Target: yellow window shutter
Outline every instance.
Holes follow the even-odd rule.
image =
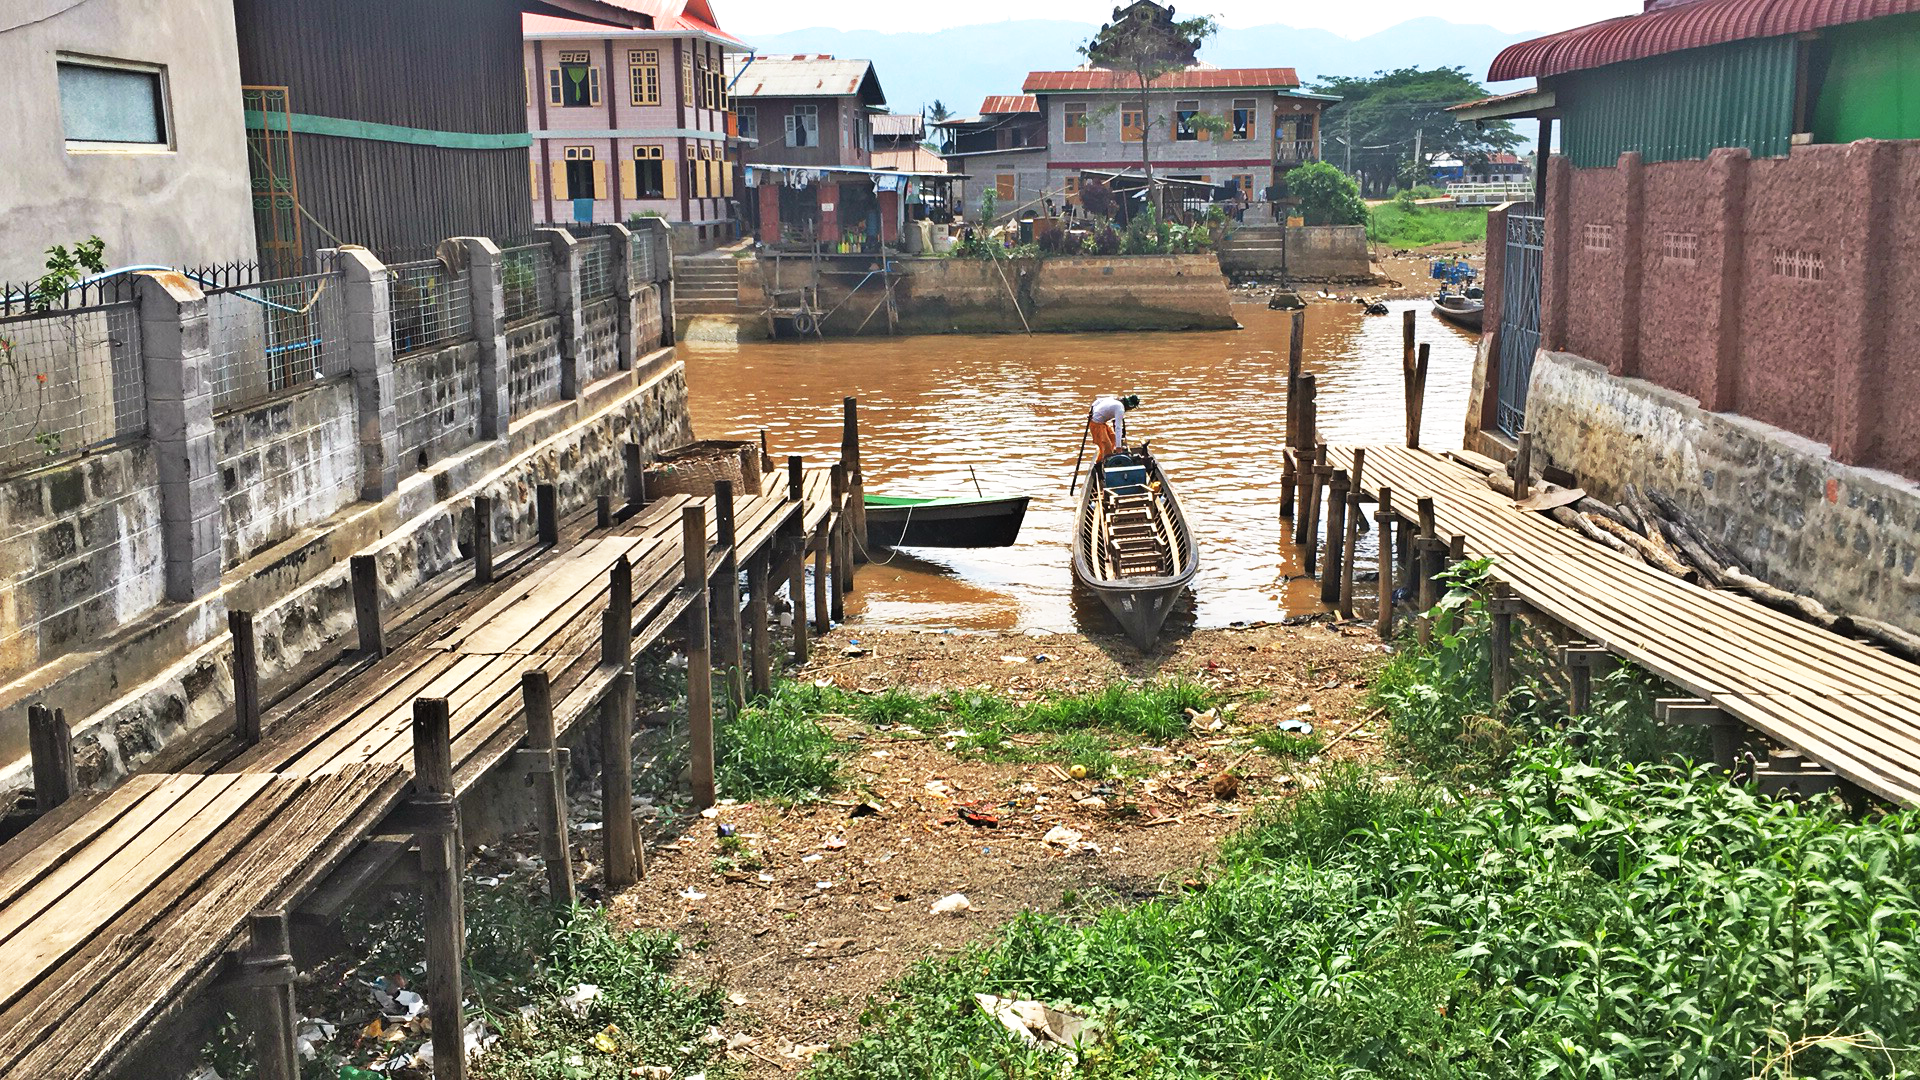
[[[677,185],[679,162],[670,160],[663,162],[662,174],[663,186],[662,197],[669,200],[677,198]]]
[[[620,176],[621,194],[623,199],[630,200],[637,198],[637,180],[636,163],[631,160],[622,160],[620,164]]]
[[[722,192],[724,197],[730,198],[734,196],[735,178],[732,170],[724,160],[721,164],[722,172]]]
[[[537,161],[530,161],[530,172],[531,198],[535,201],[539,201],[541,197],[540,186],[539,166]]]
[[[571,194],[568,190],[567,181],[567,168],[564,160],[555,160],[551,162],[550,173],[550,188],[553,198],[563,200],[569,198]]]
[[[594,199],[603,200],[608,198],[607,185],[608,178],[606,162],[597,160],[594,163]]]

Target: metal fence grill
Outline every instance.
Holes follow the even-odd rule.
[[[533,244],[506,249],[502,252],[501,271],[506,321],[509,325],[552,313],[554,309],[551,278],[553,266],[551,251],[545,244]]]
[[[345,332],[343,275],[334,272],[270,281],[211,292],[207,296],[215,410],[222,411],[248,407],[285,391],[349,371]]]
[[[112,442],[142,438],[146,435],[145,388],[137,304],[122,303],[0,319],[0,471],[11,472],[36,466],[46,460]]]
[[[653,230],[635,230],[630,237],[629,273],[631,281],[636,284],[648,283],[659,280],[657,242]]]
[[[590,302],[613,296],[612,262],[609,237],[598,235],[580,240],[581,296],[583,302]]]
[[[466,271],[450,272],[444,264],[437,259],[392,266],[389,281],[390,320],[395,355],[406,355],[470,340],[473,336],[470,277]]]

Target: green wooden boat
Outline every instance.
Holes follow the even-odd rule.
[[[1029,501],[1029,496],[994,498],[934,497],[916,498],[868,494],[864,497],[868,547],[913,547],[974,548],[1011,546],[1016,542]]]

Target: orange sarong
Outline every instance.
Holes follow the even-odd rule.
[[[1103,421],[1089,422],[1089,432],[1093,439],[1099,452],[1096,461],[1103,461],[1116,452],[1117,444],[1115,433],[1111,424]]]

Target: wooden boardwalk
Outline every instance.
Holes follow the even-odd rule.
[[[1366,501],[1377,502],[1382,488],[1389,489],[1397,515],[1409,519],[1418,499],[1432,498],[1437,538],[1462,537],[1466,556],[1492,558],[1495,574],[1523,603],[1610,652],[1686,690],[1761,734],[1801,753],[1869,792],[1904,806],[1920,803],[1920,668],[1872,647],[1800,621],[1741,596],[1693,585],[1585,539],[1488,488],[1482,474],[1431,452],[1395,446],[1365,446],[1360,480]],[[1353,471],[1354,446],[1328,447],[1328,469]]]
[[[221,744],[206,754],[65,803],[0,849],[0,1078],[89,1077],[123,1072],[184,1001],[215,982],[253,986],[262,1080],[292,1080],[292,970],[287,939],[288,914],[328,896],[342,900],[410,851],[419,859],[428,903],[429,988],[437,1051],[457,1058],[460,1033],[459,800],[501,769],[516,769],[537,781],[550,885],[563,902],[572,897],[559,740],[584,722],[598,720],[608,747],[630,745],[633,716],[631,658],[678,626],[687,636],[696,802],[712,801],[712,698],[702,691],[717,644],[732,685],[780,668],[765,622],[777,588],[787,589],[796,605],[795,655],[806,651],[806,559],[813,558],[815,607],[838,609],[840,591],[851,586],[851,544],[840,505],[860,490],[840,469],[802,471],[794,460],[737,500],[672,496],[612,515],[607,504],[570,522],[542,521],[547,543],[502,561],[492,581],[481,580],[479,560],[449,572],[467,578],[439,586],[438,602],[414,618],[412,634],[391,651],[347,657],[267,721],[252,745]],[[638,860],[631,819],[614,813],[603,826],[609,885],[630,881]],[[628,756],[607,754],[605,806],[623,806],[632,783]],[[362,644],[384,640],[376,606],[363,609]],[[741,571],[751,584],[742,604]]]

